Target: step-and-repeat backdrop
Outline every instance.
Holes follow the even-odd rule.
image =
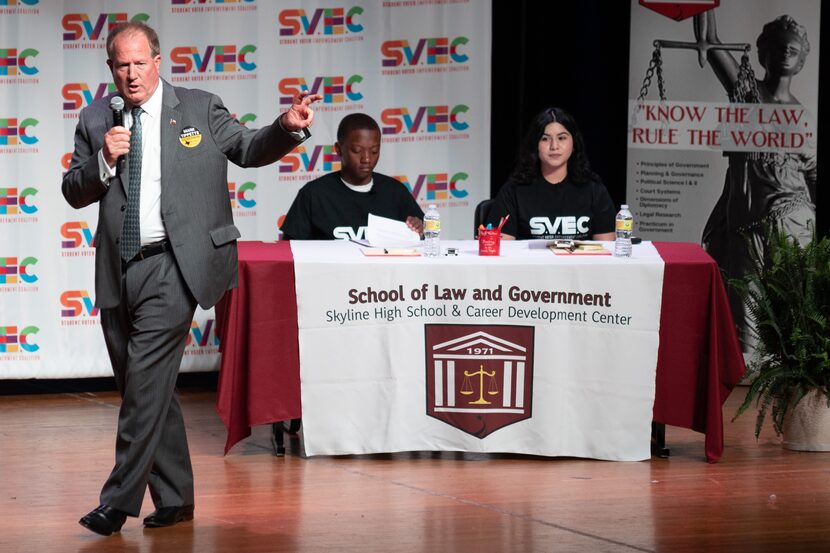
[[[489,195],[491,7],[490,0],[387,0],[346,1],[228,0],[88,1],[0,0],[0,379],[105,376],[111,374],[94,301],[93,268],[97,205],[74,211],[61,196],[60,181],[71,157],[74,130],[81,108],[115,89],[106,62],[105,40],[112,25],[127,20],[142,20],[159,31],[162,54],[162,77],[177,86],[206,89],[218,94],[241,122],[254,128],[271,123],[298,91],[307,89],[325,96],[317,106],[312,138],[273,166],[257,169],[229,168],[228,194],[243,240],[277,240],[281,220],[302,184],[340,167],[333,145],[338,123],[348,113],[365,112],[381,125],[383,145],[377,171],[399,178],[421,205],[438,204],[447,238],[470,238],[474,206]],[[214,370],[219,365],[213,311],[197,311],[188,340],[182,371]]]

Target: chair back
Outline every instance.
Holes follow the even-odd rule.
[[[478,237],[479,224],[485,224],[490,211],[494,202],[494,199],[485,199],[478,203],[474,211],[474,238]]]

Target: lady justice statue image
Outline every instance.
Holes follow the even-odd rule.
[[[753,152],[724,152],[728,159],[728,169],[723,190],[706,223],[702,237],[702,245],[716,261],[727,278],[741,278],[751,267],[756,253],[763,253],[765,246],[764,229],[774,223],[804,245],[812,239],[815,220],[815,205],[817,156],[814,150],[810,153],[795,153],[775,151]],[[788,15],[783,15],[765,24],[756,41],[758,60],[765,71],[763,79],[755,79],[746,50],[739,64],[728,49],[717,46],[722,44],[717,33],[714,9],[694,17],[694,31],[703,64],[707,60],[729,96],[731,103],[750,103],[802,105],[791,91],[791,83],[803,68],[810,49],[805,28]],[[732,310],[745,351],[754,350],[750,322],[744,304],[734,291],[729,291]]]

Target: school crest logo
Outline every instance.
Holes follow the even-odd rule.
[[[425,329],[427,400],[427,414],[480,439],[504,427],[532,417],[532,394],[534,347],[534,328],[530,326],[426,324]]]

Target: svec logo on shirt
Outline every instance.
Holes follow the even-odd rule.
[[[367,226],[362,226],[358,227],[356,232],[352,227],[346,226],[340,226],[333,229],[333,238],[340,240],[364,240],[366,237]]]
[[[590,221],[590,217],[586,216],[579,217],[573,216],[558,216],[552,223],[549,217],[538,216],[530,218],[529,225],[531,234],[535,236],[556,235],[556,234],[569,235],[573,235],[581,233],[587,233],[589,229],[588,225]]]

